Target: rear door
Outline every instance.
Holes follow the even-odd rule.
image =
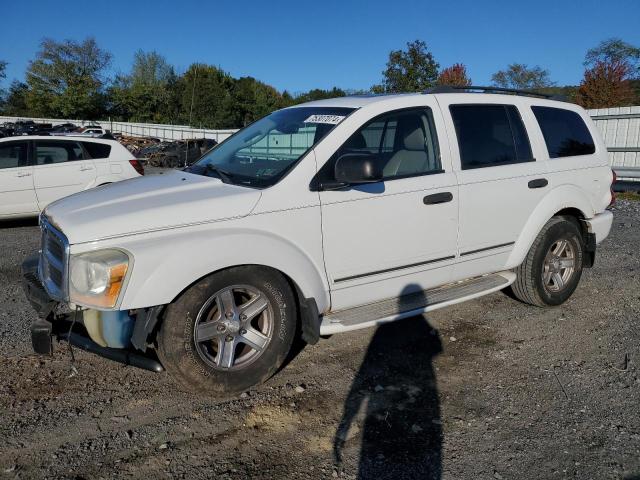
[[[14,216],[37,214],[38,206],[33,183],[33,167],[28,163],[29,141],[10,141],[0,143],[0,216]]]
[[[84,150],[77,140],[34,140],[34,184],[40,210],[51,202],[64,197],[84,190],[93,185],[96,177],[96,171],[92,161],[87,158]]]
[[[469,96],[443,95],[438,99],[448,113],[447,118],[454,160],[458,168],[460,207],[458,242],[458,258],[453,275],[456,280],[493,272],[504,268],[509,255],[522,229],[545,194],[550,190],[545,162],[536,160],[535,152],[540,153],[538,144],[533,145],[527,130],[532,131],[534,121],[526,104],[516,97],[512,102],[506,102],[503,96],[490,97],[482,94],[483,103],[473,103]]]

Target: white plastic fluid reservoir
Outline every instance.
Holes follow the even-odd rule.
[[[100,315],[102,330],[102,335],[108,347],[115,348],[124,348],[129,346],[134,324],[134,319],[130,317],[127,311],[101,311]]]

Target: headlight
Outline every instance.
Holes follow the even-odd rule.
[[[116,304],[124,283],[129,264],[129,258],[127,254],[119,250],[109,249],[70,256],[70,280],[69,284],[70,302],[86,306],[100,308],[113,308]]]

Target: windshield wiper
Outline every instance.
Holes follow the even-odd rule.
[[[231,179],[232,175],[228,172],[227,172],[212,164],[206,164],[204,169],[208,172],[213,172],[211,173],[217,174],[224,183],[233,183]]]

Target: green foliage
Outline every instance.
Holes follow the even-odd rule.
[[[156,52],[145,53],[139,49],[135,54],[130,75],[117,75],[107,93],[110,100],[110,114],[117,118],[138,122],[145,122],[160,123],[177,119],[177,111],[175,95],[175,84],[177,79],[173,68],[164,57]]]
[[[390,52],[386,68],[383,72],[383,84],[373,86],[371,90],[375,93],[386,93],[415,92],[422,91],[435,85],[438,75],[439,64],[435,60],[424,41],[416,40],[412,42],[407,42],[407,50],[395,50]]]
[[[35,60],[31,61],[27,69],[26,80],[29,87],[26,100],[28,108],[34,115],[67,118],[85,118],[92,119],[100,117],[105,109],[106,98],[104,94],[104,73],[111,61],[111,54],[100,49],[94,38],[88,38],[82,42],[67,40],[60,42],[50,39],[44,39]]]
[[[499,71],[492,75],[492,81],[495,86],[504,88],[525,89],[523,90],[538,89],[555,85],[550,79],[548,71],[538,66],[529,67],[525,64],[512,63],[506,69]]]
[[[27,97],[28,87],[25,83],[15,80],[11,84],[3,102],[3,114],[9,116],[29,116],[30,112],[27,106],[26,97]]]
[[[2,79],[6,78],[6,74],[5,69],[6,71],[7,62],[3,61],[0,61],[0,79]]]

